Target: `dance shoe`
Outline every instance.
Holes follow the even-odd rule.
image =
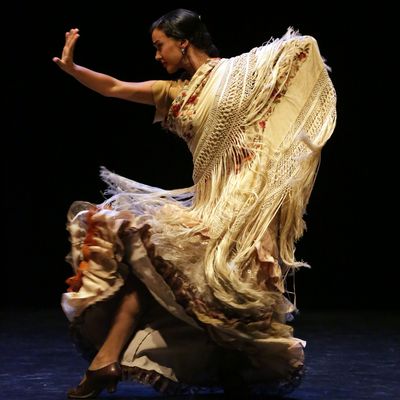
[[[80,384],[75,388],[69,390],[67,394],[69,399],[84,399],[97,397],[102,390],[106,389],[110,393],[115,392],[118,383],[121,379],[122,375],[122,371],[119,363],[117,361],[102,368],[94,370],[87,369],[85,376]]]

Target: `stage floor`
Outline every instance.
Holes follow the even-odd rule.
[[[306,352],[306,373],[301,385],[285,399],[290,400],[376,400],[381,399],[400,400],[400,317],[398,311],[319,311],[303,310],[294,323],[295,336],[307,341]],[[85,371],[87,364],[75,350],[68,336],[67,322],[60,309],[9,309],[0,311],[0,399],[9,400],[52,400],[65,399],[67,389],[77,384]],[[153,389],[129,382],[125,382],[119,385],[117,392],[111,395],[105,392],[99,397],[119,400],[161,398]],[[220,393],[173,397],[162,396],[166,399],[225,399],[224,394]]]

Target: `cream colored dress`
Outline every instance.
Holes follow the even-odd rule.
[[[210,59],[198,69],[190,81],[158,81],[152,86],[156,108],[155,122],[160,122],[185,140],[195,159],[194,187],[170,192],[151,187],[103,170],[101,175],[110,185],[112,197],[102,205],[80,202],[72,204],[68,217],[68,228],[71,238],[70,262],[76,275],[69,279],[70,289],[62,296],[62,306],[71,323],[71,330],[76,341],[90,358],[103,340],[127,277],[134,276],[149,302],[137,330],[122,354],[121,362],[126,378],[152,384],[157,389],[166,393],[191,391],[193,387],[217,387],[225,384],[226,377],[254,386],[287,392],[299,383],[303,366],[305,342],[294,337],[289,321],[296,308],[289,298],[285,285],[290,266],[290,248],[284,238],[299,236],[300,226],[296,219],[304,206],[310,186],[311,172],[316,169],[316,148],[329,137],[334,125],[334,111],[331,87],[314,41],[308,37],[290,38],[237,59]],[[243,80],[235,71],[250,71],[252,67],[264,74],[248,73],[250,85],[243,90],[238,112],[246,118],[247,128],[230,112],[227,120],[218,119],[218,110],[235,109],[236,103],[230,87],[240,88]],[[259,204],[254,200],[271,194],[264,182],[278,181],[269,171],[277,171],[282,182],[282,164],[288,183],[280,192],[274,187],[274,198]],[[225,139],[213,140],[221,132],[235,143],[227,156],[220,154]],[[247,209],[243,205],[248,205],[256,214],[267,218],[252,222],[242,218]],[[264,162],[265,152],[261,146],[278,147],[268,154],[268,164]],[[296,123],[278,122],[285,115]],[[256,90],[260,102],[253,101],[252,89]],[[226,160],[222,163],[215,163],[215,155]],[[248,115],[242,105],[251,104]],[[327,104],[330,100],[321,115],[320,103]],[[287,153],[297,151],[288,161]],[[302,144],[305,139],[310,142],[306,147]],[[284,134],[287,129],[292,138]]]

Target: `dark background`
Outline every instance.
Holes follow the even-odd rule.
[[[377,134],[374,118],[380,92],[385,88],[376,68],[377,30],[384,34],[385,16],[376,9],[361,8],[351,11],[332,2],[321,2],[307,5],[301,2],[283,2],[256,7],[252,2],[241,7],[210,1],[166,2],[159,4],[153,2],[115,1],[104,4],[92,1],[43,6],[40,2],[29,5],[20,2],[7,11],[6,33],[3,39],[7,53],[4,86],[10,89],[6,110],[2,149],[5,175],[4,212],[6,223],[3,229],[6,259],[2,266],[2,304],[10,306],[58,307],[61,293],[66,289],[65,279],[73,273],[64,258],[70,249],[65,224],[68,207],[75,199],[100,203],[105,187],[98,174],[101,164],[122,175],[147,184],[169,188],[191,186],[191,156],[185,144],[153,123],[153,108],[116,99],[105,98],[89,90],[61,71],[52,61],[52,57],[61,55],[65,31],[78,26],[81,34],[75,53],[75,63],[127,80],[169,79],[166,72],[156,63],[149,33],[149,24],[166,12],[181,6],[200,12],[224,58],[234,56],[260,45],[272,36],[281,37],[289,26],[318,39],[321,52],[332,69],[331,76],[338,95],[338,118],[336,130],[323,151],[321,167],[305,218],[309,229],[297,245],[297,257],[311,263],[312,269],[300,269],[296,279],[299,308],[391,308],[395,306],[395,285],[389,265],[382,259],[386,249],[377,242],[382,233],[377,227],[376,179],[372,175],[378,157],[373,138]]]

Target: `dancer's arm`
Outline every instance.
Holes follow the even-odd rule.
[[[61,69],[73,77],[81,83],[92,90],[108,97],[114,97],[139,103],[145,104],[154,105],[154,101],[152,91],[152,86],[155,81],[133,82],[122,81],[108,75],[94,71],[74,63],[73,55],[76,42],[79,37],[79,29],[72,29],[66,33],[66,39],[61,58],[55,57],[52,59]]]

